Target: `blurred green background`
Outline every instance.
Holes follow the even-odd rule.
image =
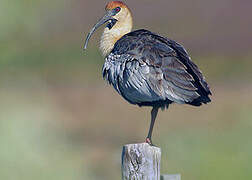
[[[144,142],[149,125],[149,108],[140,108],[136,106],[130,105],[102,80],[101,68],[104,61],[98,49],[98,43],[102,28],[93,37],[86,52],[81,50],[85,36],[91,27],[103,14],[106,1],[76,0],[39,0],[35,1],[27,0],[0,0],[0,157],[0,179],[7,180],[43,180],[47,179],[60,180],[115,180],[120,179],[120,158],[122,146],[128,143]],[[162,173],[182,173],[182,180],[190,180],[201,179],[207,180],[220,179],[224,180],[252,179],[252,169],[250,164],[252,160],[252,69],[252,52],[252,25],[251,0],[214,0],[210,1],[200,0],[178,0],[174,1],[160,0],[126,0],[133,13],[135,29],[145,28],[182,43],[203,72],[207,79],[213,92],[212,103],[197,108],[184,105],[173,105],[166,111],[159,113],[154,131],[153,140],[156,145],[162,148]]]

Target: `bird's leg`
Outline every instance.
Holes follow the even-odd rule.
[[[153,107],[151,111],[151,121],[149,129],[148,136],[147,135],[146,140],[145,142],[151,145],[153,145],[152,143],[151,136],[152,138],[152,133],[155,121],[158,111],[159,107]]]

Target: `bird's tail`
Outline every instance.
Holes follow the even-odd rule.
[[[208,95],[206,96],[201,96],[195,99],[191,102],[186,103],[194,106],[198,106],[202,105],[202,103],[206,104],[210,102],[211,102],[211,100]]]

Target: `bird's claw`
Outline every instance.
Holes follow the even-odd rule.
[[[149,138],[147,137],[145,141],[147,143],[151,146],[153,146],[151,138]]]

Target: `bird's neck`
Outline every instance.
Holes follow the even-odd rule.
[[[132,28],[132,19],[130,15],[128,16],[130,17],[126,17],[123,21],[117,21],[117,23],[110,29],[107,27],[105,28],[103,33],[101,37],[100,45],[100,49],[101,49],[103,55],[105,56],[109,54],[113,48],[115,43],[124,35],[130,32],[131,32]]]

